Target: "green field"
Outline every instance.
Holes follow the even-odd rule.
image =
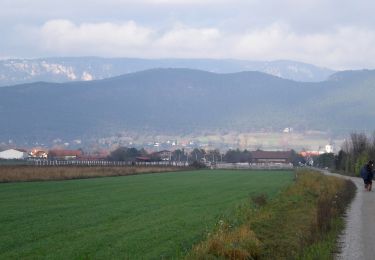
[[[77,180],[45,182],[13,183],[0,184],[0,259],[27,258],[57,258],[61,259],[84,258],[132,258],[158,259],[180,256],[203,238],[205,234],[213,228],[222,215],[227,213],[256,194],[266,193],[270,198],[293,181],[293,172],[281,171],[220,171],[206,170],[201,171],[155,174],[121,177],[113,177]]]

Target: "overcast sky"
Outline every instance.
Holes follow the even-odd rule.
[[[63,56],[137,57],[142,58],[231,58],[253,60],[273,60],[284,59],[301,61],[335,69],[375,68],[375,1],[367,0],[133,0],[63,0],[59,1],[47,0],[0,0],[0,58],[23,58]]]

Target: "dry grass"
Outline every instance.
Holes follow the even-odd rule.
[[[267,203],[267,196],[265,194],[261,194],[256,196],[251,197],[252,202],[255,206],[260,207],[262,207],[266,205]]]
[[[52,167],[22,166],[0,166],[0,182],[9,182],[32,181],[64,180],[73,179],[78,179],[98,177],[118,176],[122,176],[139,174],[154,173],[178,171],[183,170],[178,167],[170,167],[150,166],[146,167],[138,166],[116,167],[78,167],[72,166]]]
[[[234,230],[227,229],[225,228],[211,236],[204,242],[198,245],[194,248],[192,253],[186,259],[202,259],[200,260],[221,258],[228,259],[238,259],[242,260],[249,259],[256,259],[259,257],[261,250],[261,245],[260,241],[256,238],[255,234],[248,225],[244,225]]]
[[[195,246],[187,258],[197,259],[304,259],[313,255],[319,257],[316,259],[333,259],[332,253],[336,250],[336,238],[342,227],[339,222],[348,204],[355,195],[355,185],[351,182],[339,178],[326,176],[310,171],[304,171],[297,174],[296,182],[283,192],[275,199],[268,203],[264,195],[251,198],[251,203],[245,211],[248,216],[245,222],[236,227],[223,223],[213,235],[209,235],[206,240]],[[322,247],[316,247],[317,243]],[[306,250],[314,247],[314,250]]]

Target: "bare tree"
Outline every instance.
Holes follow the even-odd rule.
[[[369,143],[367,136],[363,133],[352,133],[351,136],[352,150],[354,158],[357,158],[367,150]]]

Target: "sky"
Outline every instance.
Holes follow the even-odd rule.
[[[283,60],[295,60],[333,69],[374,69],[375,65],[375,1],[367,0],[143,0],[66,0],[62,1],[42,0],[0,0],[0,59],[77,56],[156,58],[202,58],[256,60],[260,61]]]

